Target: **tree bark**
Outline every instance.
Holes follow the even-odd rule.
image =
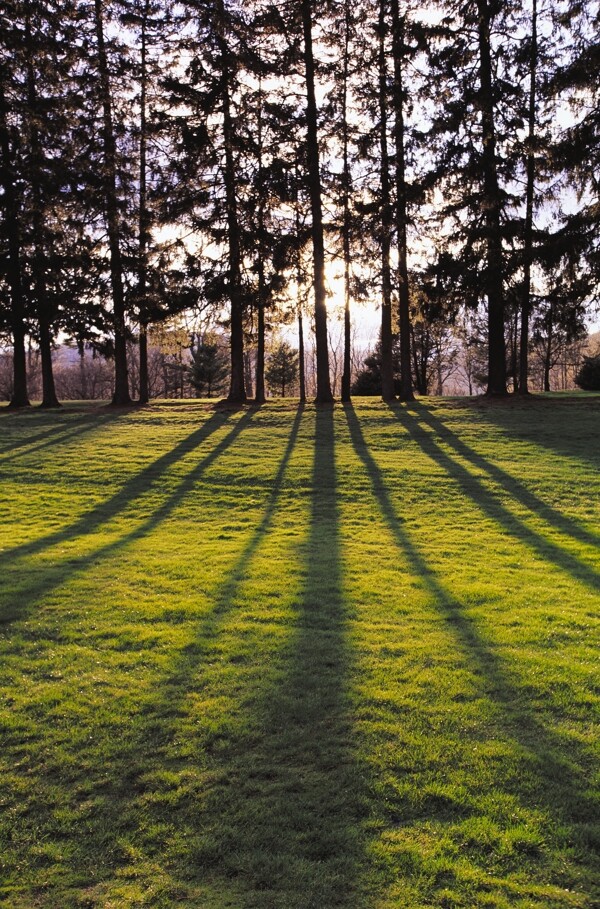
[[[351,177],[349,161],[349,130],[347,104],[349,69],[350,29],[350,7],[349,0],[345,0],[344,9],[345,24],[344,43],[343,73],[342,122],[342,141],[343,163],[342,181],[343,203],[343,227],[344,287],[344,342],[343,369],[341,383],[341,400],[346,403],[351,401],[351,325],[350,302],[351,254],[351,222],[350,205]]]
[[[1,180],[4,191],[3,200],[6,222],[9,227],[7,232],[8,252],[6,267],[11,304],[10,319],[13,342],[13,388],[9,406],[13,408],[24,408],[30,405],[27,388],[27,380],[25,338],[25,304],[22,280],[21,264],[20,228],[13,166],[7,117],[7,108],[3,85],[0,80],[0,122]]]
[[[119,406],[132,404],[129,389],[126,340],[125,303],[123,281],[123,269],[120,245],[120,232],[117,187],[116,143],[113,122],[112,99],[104,32],[102,0],[94,0],[95,22],[98,51],[99,81],[103,112],[104,196],[109,247],[110,277],[113,302],[113,313],[115,354],[115,381],[112,405]]]
[[[391,204],[388,137],[387,59],[386,54],[386,0],[380,0],[378,29],[379,33],[379,101],[380,123],[380,181],[381,203],[381,290],[382,294],[381,311],[381,360],[382,400],[391,401],[395,399],[393,356],[392,307],[391,300],[392,284],[390,255],[393,217]]]
[[[399,0],[392,0],[392,35],[394,70],[393,97],[393,107],[395,120],[393,133],[394,137],[396,161],[396,225],[398,252],[398,275],[400,346],[400,366],[401,374],[400,397],[402,401],[414,401],[412,384],[410,338],[410,294],[407,257],[407,233],[408,211],[406,192],[405,169],[404,79],[404,60],[405,54],[404,31],[404,23],[399,11]]]
[[[491,396],[503,396],[507,394],[506,379],[506,350],[504,316],[503,260],[500,218],[501,209],[497,167],[493,84],[490,41],[491,14],[488,0],[477,0],[478,20],[480,97],[483,150],[482,157],[486,235],[486,292],[488,303],[488,381],[487,394]]]
[[[537,27],[537,0],[533,0],[530,65],[527,158],[526,211],[524,230],[523,297],[522,303],[519,358],[519,394],[525,395],[529,394],[528,381],[529,323],[531,309],[531,270],[533,255],[533,218],[535,183],[535,138],[536,116],[536,93],[538,50]]]
[[[300,403],[302,404],[306,403],[306,387],[305,364],[304,333],[302,312],[298,307],[298,334],[299,356],[299,387]]]
[[[46,261],[43,224],[44,220],[42,192],[43,177],[42,170],[42,151],[37,124],[38,101],[35,75],[32,58],[33,40],[31,29],[30,4],[28,1],[25,5],[25,23],[26,43],[28,51],[26,59],[30,164],[29,174],[32,196],[32,228],[33,240],[32,273],[39,330],[39,343],[41,359],[42,389],[42,398],[41,407],[46,408],[55,408],[60,406],[56,392],[53,372],[52,357],[51,304],[49,299],[46,278]]]
[[[217,38],[221,59],[221,103],[223,119],[223,132],[225,163],[224,175],[227,228],[228,229],[230,318],[231,330],[230,344],[231,356],[231,375],[230,388],[227,400],[231,403],[245,403],[247,399],[245,383],[244,353],[243,310],[241,275],[241,241],[238,212],[235,157],[234,156],[234,127],[231,106],[231,88],[232,78],[230,53],[225,28],[225,11],[223,0],[217,0],[216,6],[217,24]]]
[[[262,77],[259,76],[259,103],[257,128],[258,164],[258,275],[258,308],[257,351],[255,385],[255,403],[264,404],[266,400],[265,383],[265,272],[264,252],[266,240],[265,231],[265,205],[264,182],[263,147],[262,85]]]
[[[547,334],[546,350],[544,360],[544,392],[551,392],[550,379],[550,373],[552,366],[552,348],[554,325],[554,315],[551,307],[549,315]]]
[[[150,222],[147,200],[147,23],[149,12],[149,0],[145,0],[141,26],[140,113],[139,183],[138,258],[138,304],[140,313],[139,334],[139,403],[145,406],[149,401],[148,352],[147,336],[148,316],[147,290],[148,284],[148,249]]]
[[[317,110],[315,90],[315,71],[312,41],[312,17],[311,0],[302,0],[301,6],[303,26],[306,93],[307,155],[308,163],[308,185],[311,204],[315,311],[316,362],[317,382],[316,403],[329,403],[334,402],[330,384],[325,281],[325,261],[319,153]]]

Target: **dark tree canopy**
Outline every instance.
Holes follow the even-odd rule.
[[[303,0],[294,4],[232,0],[94,0],[89,4],[7,0],[0,12],[0,331],[12,358],[11,404],[28,407],[31,351],[40,359],[39,399],[47,407],[59,405],[54,372],[57,348],[69,344],[111,354],[114,405],[151,397],[152,327],[162,323],[174,338],[185,325],[180,374],[195,375],[199,335],[225,331],[229,347],[226,392],[231,402],[263,401],[270,333],[296,323],[300,396],[328,404],[335,390],[347,402],[360,369],[354,349],[366,343],[362,302],[380,309],[380,379],[374,386],[385,400],[442,389],[452,364],[471,380],[470,355],[476,347],[487,394],[527,393],[532,381],[548,389],[557,363],[586,330],[600,282],[598,212],[599,113],[597,4],[563,0],[433,2],[426,5],[395,0]]]

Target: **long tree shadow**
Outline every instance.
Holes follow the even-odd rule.
[[[195,759],[188,754],[192,742],[187,742],[187,754],[183,757],[175,744],[182,736],[181,727],[190,693],[202,686],[207,665],[212,667],[218,651],[218,638],[230,614],[236,607],[241,587],[251,571],[252,560],[271,529],[285,485],[289,463],[297,443],[303,412],[301,407],[296,416],[284,451],[270,486],[262,517],[236,559],[225,581],[215,593],[208,613],[195,628],[193,641],[184,647],[166,676],[158,682],[149,701],[142,705],[139,717],[134,720],[137,731],[133,740],[126,740],[110,760],[110,783],[100,783],[104,793],[103,816],[96,819],[95,829],[110,831],[110,838],[104,843],[94,842],[94,850],[103,849],[109,857],[117,852],[115,842],[139,823],[139,807],[134,800],[145,787],[143,780],[158,758],[159,766],[170,773],[186,774],[190,761],[201,764],[208,759],[212,780],[224,778],[224,785],[214,784],[207,791],[205,808],[200,812],[196,803],[186,800],[177,809],[177,826],[185,828],[190,853],[173,859],[183,882],[217,875],[235,882],[237,891],[248,897],[247,905],[281,905],[264,897],[264,892],[279,885],[273,867],[285,868],[279,855],[281,832],[276,826],[277,817],[272,813],[272,787],[279,788],[273,776],[283,770],[276,756],[269,752],[273,737],[281,734],[283,717],[277,716],[274,730],[268,728],[272,719],[264,721],[257,735],[256,716],[251,716],[240,731],[231,732],[228,742],[203,730],[196,746],[202,750]],[[257,780],[265,780],[268,796],[261,792],[257,802]],[[247,777],[249,749],[254,749],[251,778]],[[81,861],[92,851],[89,843],[82,842]],[[233,700],[242,696],[230,679]],[[159,806],[153,821],[159,824],[164,821]],[[258,904],[251,901],[254,892],[260,894]],[[108,862],[107,871],[114,873],[114,863]],[[278,808],[285,814],[286,806],[277,801]],[[300,777],[310,769],[304,766],[299,771]],[[260,683],[269,682],[268,670]],[[269,690],[269,702],[275,693]]]
[[[350,657],[345,632],[332,410],[317,411],[309,534],[306,542],[303,590],[294,619],[261,671],[264,652],[248,675],[248,645],[239,631],[238,652],[229,653],[240,674],[224,675],[225,696],[232,698],[226,717],[218,717],[224,733],[199,730],[197,762],[204,765],[210,782],[201,802],[182,804],[176,823],[186,827],[190,853],[175,860],[182,882],[209,883],[241,909],[316,909],[363,906],[357,891],[364,853],[358,829],[366,808],[361,794],[365,781],[352,752],[350,706],[347,690]],[[133,752],[160,756],[161,766],[184,773],[191,755],[178,756],[172,741],[181,740],[186,698],[203,684],[204,667],[218,665],[218,639],[239,599],[240,588],[250,571],[250,562],[270,530],[277,510],[302,417],[299,412],[270,490],[263,516],[216,596],[212,608],[170,674],[159,686],[161,695],[144,707],[143,729]],[[109,802],[114,812],[115,833],[134,821],[136,808],[131,800],[141,768],[132,767],[132,748],[126,748],[117,761],[125,772]]]
[[[557,826],[566,821],[575,835],[579,825],[593,822],[599,810],[598,794],[580,768],[587,766],[591,757],[574,738],[567,740],[547,729],[540,721],[495,651],[493,644],[484,638],[473,621],[465,614],[464,607],[443,584],[398,517],[381,471],[368,448],[358,419],[352,407],[348,405],[345,409],[353,447],[371,481],[372,489],[382,515],[401,554],[405,556],[416,576],[420,578],[432,598],[434,605],[459,645],[466,661],[474,667],[484,695],[501,708],[500,722],[506,736],[516,740],[524,751],[523,759],[535,769],[531,776],[536,781],[533,792],[518,789],[517,794],[532,799],[532,804],[548,805]]]
[[[15,559],[37,554],[49,548],[83,535],[92,533],[138,498],[159,484],[166,471],[199,446],[224,424],[230,416],[228,413],[215,413],[204,423],[176,445],[126,481],[118,491],[83,514],[68,526],[34,540],[3,551],[0,555],[0,571],[4,565],[12,564]],[[241,428],[248,419],[240,418]]]
[[[427,424],[450,446],[461,456],[490,477],[517,501],[561,532],[584,544],[597,547],[600,542],[600,534],[587,530],[572,519],[558,511],[542,500],[517,479],[497,466],[492,464],[475,451],[446,426],[442,421],[434,416],[426,406],[418,402],[413,402],[407,410],[414,409],[421,422]]]
[[[333,408],[317,408],[309,531],[305,552],[305,577],[294,628],[282,657],[273,688],[264,699],[261,735],[255,747],[253,784],[259,793],[257,803],[248,808],[244,802],[239,804],[240,818],[252,832],[245,845],[248,858],[254,855],[246,905],[281,909],[317,909],[363,905],[359,888],[366,854],[360,826],[366,812],[365,775],[356,758],[353,747],[349,684],[351,656],[346,629],[348,617],[343,593],[339,511],[335,459]],[[247,823],[251,817],[258,819],[252,828]]]
[[[30,612],[38,600],[90,566],[108,558],[147,535],[169,516],[191,491],[208,467],[229,448],[251,419],[255,411],[247,411],[220,442],[186,474],[173,491],[139,523],[131,530],[100,547],[93,547],[83,555],[72,558],[68,557],[28,574],[25,583],[21,583],[21,569],[15,563],[15,552],[22,558],[82,535],[91,533],[147,490],[149,482],[156,483],[165,470],[203,441],[223,423],[222,419],[209,427],[205,425],[189,436],[171,451],[162,456],[134,477],[117,493],[64,530],[2,554],[0,568],[5,565],[5,584],[0,599],[0,623],[9,623],[23,617]],[[16,584],[11,586],[9,571],[12,567],[17,578]]]
[[[485,485],[479,478],[450,456],[407,410],[402,409],[397,405],[390,405],[390,410],[426,454],[455,481],[466,496],[508,534],[517,538],[545,560],[550,562],[569,574],[576,580],[595,590],[600,590],[600,574],[591,567],[550,539],[529,527],[523,520],[512,513]]]
[[[518,438],[535,445],[553,450],[564,456],[588,462],[600,470],[600,446],[598,442],[598,425],[600,421],[600,395],[560,398],[542,395],[536,395],[531,399],[519,402],[517,407],[512,400],[506,407],[508,402],[495,402],[483,410],[484,419],[510,434],[510,438]],[[579,416],[579,427],[577,433],[564,431],[565,425],[569,425],[570,419],[574,412]],[[527,419],[531,406],[537,410],[537,417],[532,421]],[[545,422],[548,428],[540,424],[539,415],[545,411],[547,415]]]
[[[0,452],[1,463],[11,460],[19,455],[21,448],[32,445],[31,452],[55,443],[56,437],[64,433],[66,437],[73,431],[73,427],[66,425],[61,421],[33,435],[26,436],[16,441],[10,441],[10,449]],[[77,430],[82,428],[80,425]]]
[[[45,449],[58,447],[87,433],[119,420],[124,415],[118,412],[86,414],[82,416],[78,414],[72,415],[68,413],[59,415],[63,418],[60,422],[36,434],[11,443],[8,451],[0,452],[0,474],[5,465]],[[63,421],[66,416],[68,422]],[[48,419],[44,413],[43,418]]]

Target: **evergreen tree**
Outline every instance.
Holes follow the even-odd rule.
[[[229,369],[228,357],[219,338],[215,335],[209,335],[204,336],[192,350],[192,363],[189,369],[190,382],[200,396],[205,394],[209,399],[215,394],[221,394],[228,377]]]
[[[283,341],[275,348],[269,359],[265,374],[268,384],[273,388],[278,387],[281,392],[281,397],[285,397],[286,389],[296,380],[298,371],[298,353],[287,342]]]

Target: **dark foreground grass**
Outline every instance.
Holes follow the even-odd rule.
[[[52,414],[0,412],[0,676],[2,700],[0,906],[53,909],[187,906],[202,909],[413,909],[428,907],[551,909],[599,906],[598,675],[600,397],[495,403],[433,400],[389,407],[374,400],[318,410],[277,403],[261,409],[215,410],[203,404],[155,405],[140,411],[70,408]]]

